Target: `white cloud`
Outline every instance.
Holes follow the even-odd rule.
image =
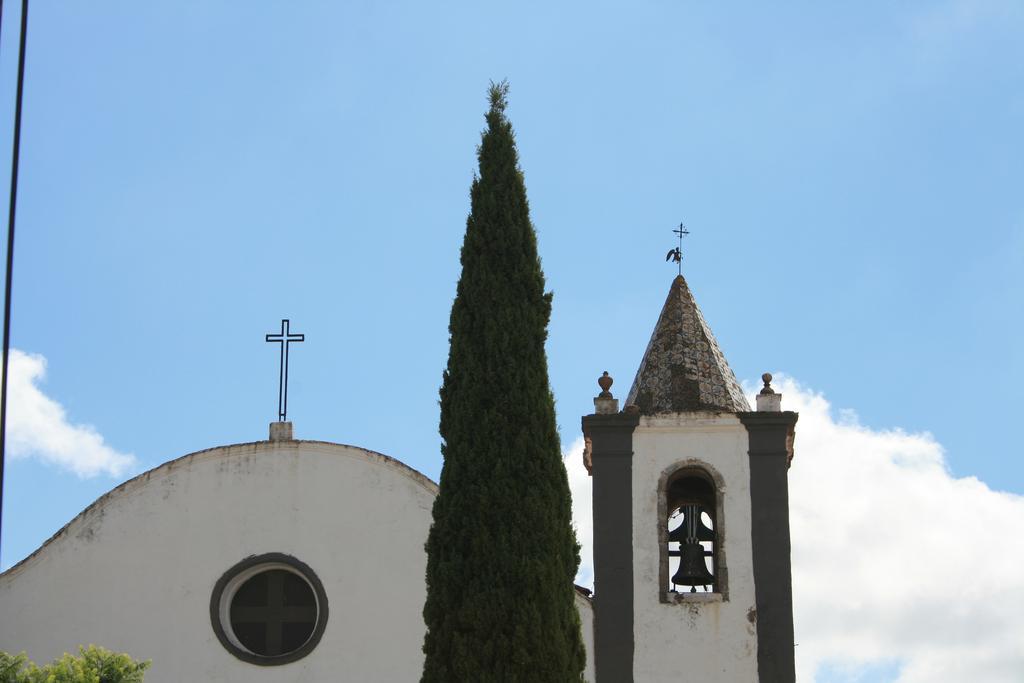
[[[120,476],[136,465],[134,455],[117,452],[106,444],[102,436],[91,425],[73,424],[68,420],[65,409],[57,402],[43,393],[38,385],[45,377],[47,359],[37,354],[29,354],[11,348],[9,362],[7,448],[12,458],[34,457],[74,473],[83,478],[103,473],[112,476]]]
[[[942,448],[929,434],[909,434],[898,429],[875,431],[862,426],[848,410],[835,420],[825,399],[787,378],[779,382],[786,408],[800,412],[794,461],[790,477],[795,612],[800,674],[808,681],[819,662],[829,661],[860,665],[889,660],[902,661],[899,683],[946,681],[1017,681],[1024,666],[1024,624],[1019,613],[1024,601],[1024,497],[992,490],[974,477],[955,478],[946,469]]]
[[[859,424],[852,410],[834,415],[828,400],[788,378],[777,378],[773,385],[784,394],[784,409],[798,411],[796,454],[790,474],[791,517],[798,680],[812,681],[820,666],[847,671],[899,665],[898,683],[1019,680],[1024,667],[1024,621],[1020,617],[1024,596],[1024,496],[994,491],[974,477],[954,478],[946,468],[942,447],[928,434],[909,434],[898,429],[875,431]],[[577,440],[566,455],[575,517],[585,555],[577,582],[592,584],[590,486],[581,462],[582,440]]]
[[[578,542],[581,546],[581,562],[575,581],[577,585],[593,589],[593,547],[592,538],[593,534],[592,513],[591,479],[583,463],[583,453],[584,443],[582,437],[575,440],[567,452],[563,453],[563,460],[567,471],[572,500],[572,514]]]

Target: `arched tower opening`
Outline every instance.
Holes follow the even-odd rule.
[[[703,468],[684,468],[673,473],[668,480],[665,490],[666,510],[663,538],[663,563],[667,563],[668,591],[679,593],[720,593],[719,562],[719,528],[715,487],[711,476]]]

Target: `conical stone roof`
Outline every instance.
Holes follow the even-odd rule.
[[[750,411],[750,407],[735,377],[694,299],[684,278],[680,275],[674,280],[625,404],[635,405],[643,415],[704,410],[734,412]]]

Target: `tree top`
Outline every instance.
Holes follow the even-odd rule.
[[[509,84],[506,78],[497,83],[490,81],[489,94],[491,112],[503,113],[507,105],[507,97],[509,90]]]

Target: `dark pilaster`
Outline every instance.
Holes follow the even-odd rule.
[[[759,682],[764,683],[791,683],[795,680],[791,561],[787,472],[792,453],[792,440],[798,415],[794,412],[746,412],[737,414],[749,433],[750,485],[752,512],[752,543],[757,619]]]
[[[632,434],[639,421],[638,412],[586,415],[582,419],[584,433],[591,441],[593,492],[593,530],[595,581],[594,610],[595,634],[595,674],[598,683],[625,683],[633,680],[634,629],[633,616],[632,479]]]

